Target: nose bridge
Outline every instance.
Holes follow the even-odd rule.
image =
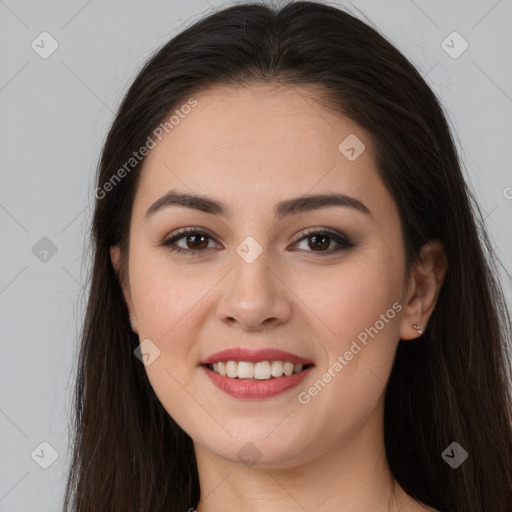
[[[258,296],[271,295],[270,290],[274,285],[271,278],[273,274],[270,269],[272,265],[272,259],[267,249],[262,249],[260,255],[250,242],[243,242],[237,249],[237,257],[235,257],[235,262],[234,283],[236,286],[236,293],[248,296]]]
[[[218,310],[219,319],[238,322],[245,327],[255,328],[263,324],[267,325],[271,319],[277,323],[284,322],[290,313],[290,305],[283,285],[277,277],[278,269],[271,268],[273,259],[268,250],[263,247],[251,237],[247,237],[237,246],[233,261],[234,269],[224,291]]]

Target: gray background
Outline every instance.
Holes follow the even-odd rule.
[[[0,362],[0,512],[59,511],[69,462],[68,430],[77,330],[84,310],[83,289],[88,262],[84,246],[93,207],[93,176],[102,142],[122,96],[149,53],[205,13],[230,4],[204,0],[189,0],[186,4],[175,0],[141,1],[58,1],[0,0],[0,113],[1,166],[0,213],[2,244],[0,271],[0,296],[2,355]],[[503,264],[502,280],[510,305],[512,257],[512,240],[509,223],[512,212],[512,180],[510,157],[512,106],[512,74],[510,57],[512,49],[512,0],[451,1],[387,0],[330,3],[345,6],[360,17],[359,8],[422,72],[444,104],[455,133],[468,176],[485,215],[485,222]],[[455,30],[470,44],[467,50],[454,59],[440,45]],[[59,43],[56,51],[45,60],[31,48],[32,41],[47,52],[51,41],[37,37],[45,30]],[[48,442],[59,455],[47,470],[39,466],[52,462],[52,449],[40,443]],[[448,39],[452,54],[461,50],[461,41]],[[42,253],[49,244],[47,237],[58,252]]]

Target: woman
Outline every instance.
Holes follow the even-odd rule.
[[[64,509],[85,512],[261,510],[506,512],[512,510],[512,425],[509,358],[510,321],[495,272],[494,254],[483,229],[480,213],[465,182],[448,127],[439,102],[414,67],[375,30],[341,10],[316,3],[296,2],[277,10],[254,4],[227,8],[209,16],[178,34],[145,64],[126,95],[108,135],[99,167],[93,228],[94,260],[77,377],[74,451]]]

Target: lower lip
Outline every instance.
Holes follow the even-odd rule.
[[[314,365],[296,374],[258,381],[242,380],[223,376],[205,366],[202,366],[210,380],[221,390],[230,395],[236,398],[245,399],[264,399],[272,397],[284,392],[296,386],[305,378],[306,378],[314,367]]]

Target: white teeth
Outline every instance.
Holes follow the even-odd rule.
[[[270,364],[267,360],[263,362],[259,362],[255,364],[254,365],[254,378],[260,380],[265,380],[270,379],[271,375],[271,369]]]
[[[226,376],[231,378],[264,380],[268,380],[273,377],[276,378],[284,376],[289,376],[303,371],[303,365],[299,363],[286,362],[280,361],[263,361],[255,363],[243,361],[228,361],[215,363],[211,365],[213,370],[222,376]]]
[[[250,362],[243,362],[243,361],[238,363],[238,366],[237,375],[240,379],[247,378],[253,378],[254,376],[254,364]]]
[[[272,361],[271,366],[271,375],[274,377],[279,377],[283,375],[284,371],[284,363],[280,361]]]
[[[233,378],[237,377],[238,363],[234,361],[228,361],[226,364],[226,375],[229,377]]]
[[[287,376],[292,375],[294,368],[294,364],[290,362],[285,362],[284,365],[284,374]]]

